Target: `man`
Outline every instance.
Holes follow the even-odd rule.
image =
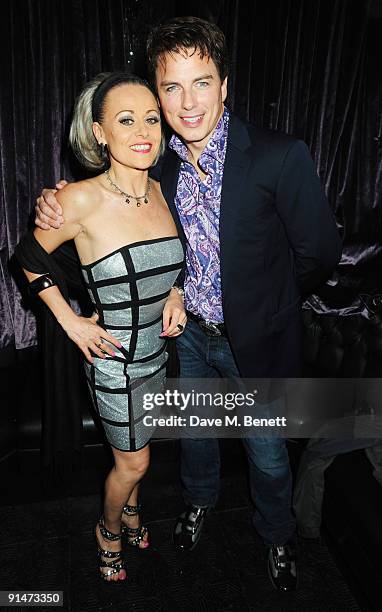
[[[223,33],[214,25],[194,17],[173,19],[152,31],[148,41],[148,59],[165,119],[174,132],[162,161],[160,171],[161,186],[187,247],[184,289],[189,322],[177,345],[180,362],[180,376],[193,378],[226,377],[297,377],[300,373],[300,296],[328,276],[340,258],[341,244],[334,220],[306,146],[292,137],[245,124],[226,108],[228,57]],[[243,440],[249,461],[251,490],[255,503],[254,524],[268,549],[268,567],[273,586],[284,591],[296,588],[296,566],[293,551],[295,521],[291,509],[291,476],[285,439],[253,437]],[[219,456],[218,439],[186,439],[181,440],[181,471],[186,511],[178,518],[174,532],[174,542],[179,548],[191,550],[199,540],[205,515],[217,501],[219,485]],[[39,200],[37,224],[41,227],[56,226],[58,217],[48,205],[58,208],[51,191]]]

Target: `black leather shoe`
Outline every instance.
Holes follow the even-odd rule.
[[[268,572],[273,586],[278,590],[285,592],[295,590],[297,587],[297,575],[296,562],[294,553],[289,545],[282,546],[274,546],[269,549],[268,560]]]
[[[187,551],[193,550],[200,538],[205,517],[209,509],[208,507],[201,507],[193,505],[189,505],[186,509],[177,519],[173,534],[173,541],[175,546],[179,549]]]

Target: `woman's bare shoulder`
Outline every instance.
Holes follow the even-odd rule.
[[[73,220],[82,218],[94,210],[94,206],[100,201],[100,191],[98,177],[70,183],[56,193],[56,198],[63,210],[64,217],[66,218],[71,217]]]

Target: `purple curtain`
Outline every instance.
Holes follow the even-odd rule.
[[[35,199],[43,186],[52,185],[60,178],[79,178],[80,170],[68,153],[66,145],[69,119],[75,96],[86,81],[100,71],[119,69],[129,64],[137,73],[144,74],[144,45],[150,26],[161,18],[191,13],[217,22],[227,35],[232,61],[229,104],[237,114],[260,125],[286,131],[304,139],[310,147],[345,238],[344,257],[337,274],[336,286],[340,288],[339,306],[349,304],[359,292],[381,293],[381,275],[376,273],[381,262],[381,98],[379,59],[382,55],[381,17],[370,0],[258,0],[196,1],[191,5],[173,1],[153,2],[143,0],[3,0],[0,28],[1,50],[0,133],[1,184],[0,255],[0,360],[10,356],[10,349],[22,349],[36,343],[35,321],[27,303],[22,302],[17,274],[9,262],[17,243],[33,218]]]

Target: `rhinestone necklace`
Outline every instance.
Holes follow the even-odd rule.
[[[136,201],[137,208],[141,205],[141,201],[143,198],[144,203],[148,204],[148,197],[150,192],[151,186],[149,176],[147,180],[147,185],[146,192],[141,196],[136,196],[129,194],[125,192],[115,183],[112,180],[109,173],[109,170],[106,170],[105,173],[108,181],[114,189],[120,193],[121,195],[125,197],[125,202],[129,205],[131,199],[137,200]]]

